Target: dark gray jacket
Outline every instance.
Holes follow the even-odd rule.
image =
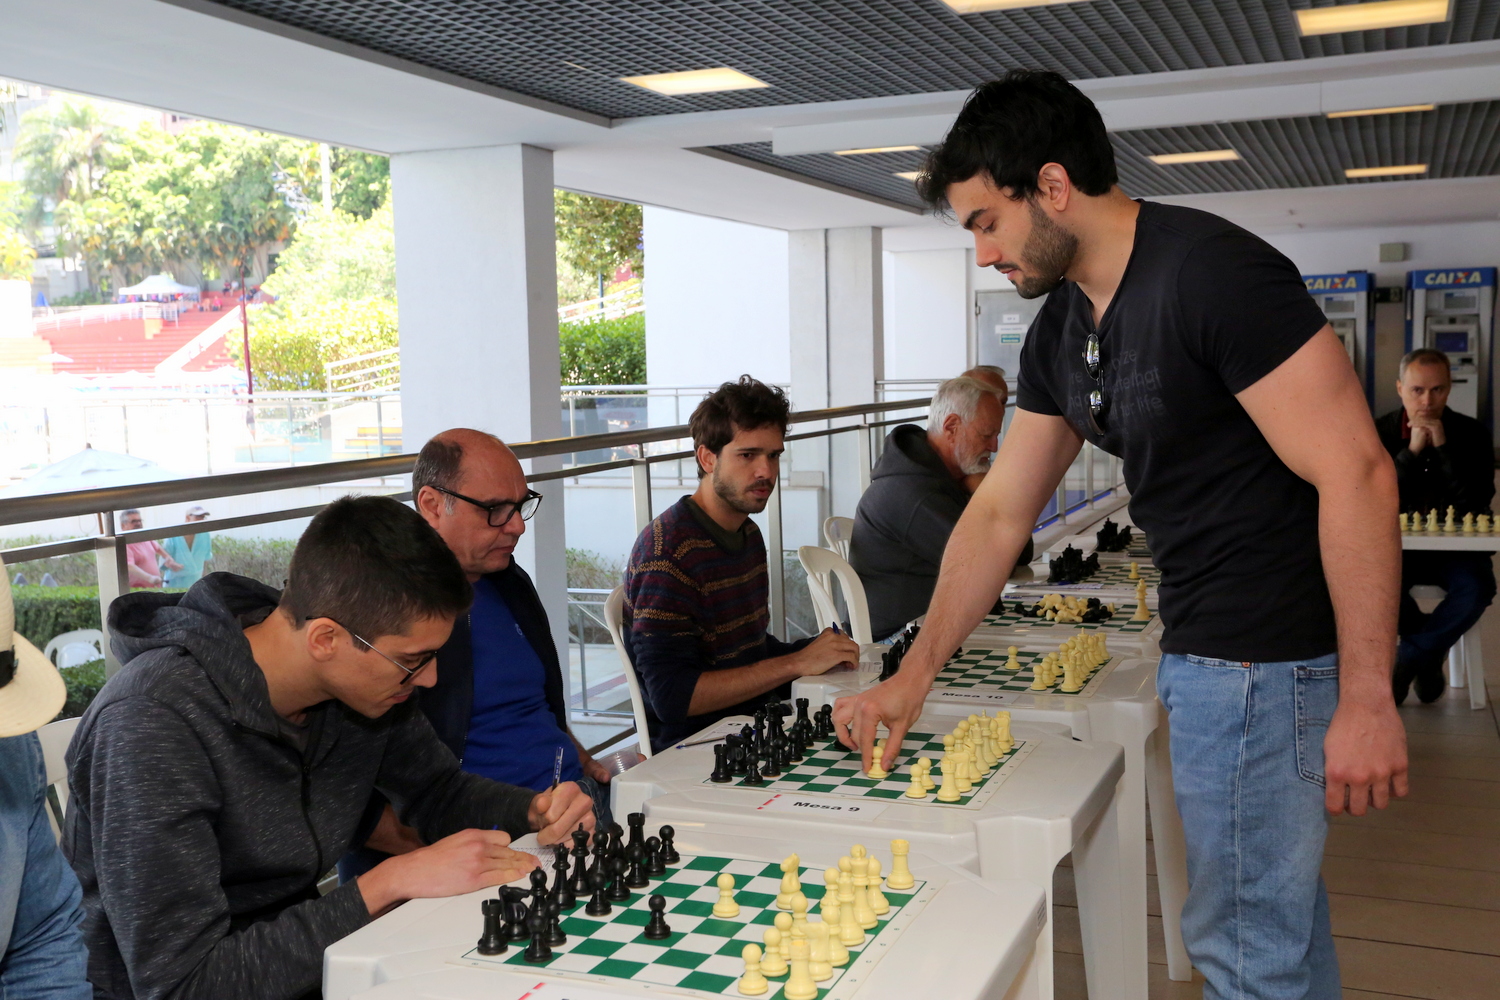
[[[83,887],[90,975],[98,998],[269,1000],[317,995],[324,949],[370,920],[356,881],[319,897],[316,884],[345,850],[372,790],[378,787],[429,842],[466,828],[498,826],[516,837],[526,833],[531,792],[464,773],[411,701],[371,720],[332,700],[308,711],[309,735],[305,754],[282,731],[242,628],[265,618],[280,598],[275,590],[243,577],[216,572],[183,594],[133,593],[114,601],[107,616],[114,652],[125,666],[104,687],[82,720],[68,752],[71,794],[63,845]]]
[[[953,479],[921,427],[905,423],[895,428],[886,440],[885,449],[872,471],[871,484],[858,502],[849,558],[865,589],[874,639],[884,639],[927,611],[948,539],[970,498],[963,484]],[[1029,562],[1033,551],[1029,539],[1020,561]]]

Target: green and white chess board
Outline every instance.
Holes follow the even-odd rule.
[[[910,768],[918,758],[927,757],[937,766],[944,753],[943,734],[909,732],[904,740],[897,766],[885,779],[872,779],[862,772],[861,754],[847,750],[835,740],[825,745],[815,745],[799,763],[790,766],[777,777],[766,777],[761,785],[745,786],[741,777],[717,787],[750,788],[772,797],[779,794],[810,793],[856,798],[872,798],[945,807],[978,807],[985,803],[1034,747],[1034,742],[1017,740],[1012,750],[1001,758],[994,769],[973,784],[971,790],[952,803],[936,802],[936,790],[930,791],[924,800],[904,798],[910,784]],[[932,779],[940,785],[939,772],[935,765]],[[703,784],[714,785],[705,777]]]
[[[529,964],[523,957],[526,942],[511,942],[506,953],[484,957],[471,947],[454,962],[481,968],[508,967],[514,970],[545,970],[545,975],[604,983],[629,982],[670,993],[698,997],[741,997],[736,985],[745,968],[741,953],[747,942],[763,946],[764,933],[780,911],[774,906],[782,876],[779,864],[720,857],[683,855],[680,863],[633,894],[631,901],[614,904],[611,914],[594,918],[584,913],[585,897],[560,921],[568,942],[553,947],[553,957],[546,963]],[[936,892],[937,887],[918,879],[910,890],[881,889],[891,908],[867,934],[863,945],[849,947],[850,962],[833,970],[833,978],[819,983],[817,1000],[846,1000],[870,978],[876,964]],[[649,918],[648,899],[653,893],[667,897],[665,918],[672,931],[670,937],[653,942],[642,935]],[[713,917],[712,909],[719,896],[716,880],[722,872],[734,875],[739,915],[728,919]],[[822,870],[803,866],[798,872],[812,917],[826,889]],[[786,977],[771,978],[764,1000],[781,1000]],[[477,940],[483,923],[476,905],[474,927]]]
[[[1011,593],[1038,596],[1050,593],[1062,593],[1082,599],[1092,596],[1104,603],[1115,603],[1117,609],[1124,605],[1129,613],[1133,611],[1135,590],[1138,580],[1130,580],[1128,563],[1102,565],[1095,573],[1086,579],[1072,584],[1048,583],[1045,577],[1045,570],[1038,567],[1036,580],[1015,585],[1007,593],[1007,598]],[[1153,566],[1139,564],[1139,579],[1144,579],[1148,587],[1153,593],[1160,583],[1160,571]]]
[[[1096,623],[1061,623],[1038,617],[1028,617],[1008,610],[1003,614],[986,615],[975,632],[977,636],[986,633],[1005,635],[1043,634],[1048,637],[1045,641],[1060,641],[1075,631],[1101,631],[1107,636],[1133,636],[1150,634],[1159,630],[1159,618],[1155,610],[1151,610],[1151,618],[1146,621],[1133,621],[1134,603],[1133,598],[1123,604],[1117,601],[1115,615],[1107,621]],[[1013,608],[1015,603],[1032,604],[1030,600],[1015,602],[1006,599],[1007,608]]]
[[[1078,692],[1062,692],[1062,670],[1052,686],[1039,692],[1031,689],[1035,679],[1034,666],[1047,653],[1040,651],[1018,650],[1017,658],[1020,668],[1014,671],[1008,669],[1009,658],[1006,649],[967,648],[961,650],[939,671],[932,688],[955,692],[1000,692],[1061,694],[1068,697],[1087,697],[1094,691],[1118,661],[1119,657],[1112,657],[1093,672]]]

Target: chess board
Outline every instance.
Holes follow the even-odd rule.
[[[1107,636],[1137,636],[1150,634],[1159,630],[1160,620],[1156,611],[1152,610],[1148,621],[1133,621],[1134,603],[1132,599],[1126,608],[1116,601],[1116,613],[1110,620],[1098,623],[1060,623],[1039,617],[1029,617],[1017,614],[1012,609],[1003,614],[986,615],[974,633],[980,636],[1029,636],[1046,635],[1049,642],[1055,634],[1059,641],[1074,631],[1101,631]]]
[[[863,773],[861,754],[845,749],[837,740],[825,745],[816,745],[801,762],[790,766],[777,777],[766,777],[761,785],[745,786],[740,778],[716,786],[749,788],[772,795],[791,793],[812,793],[854,798],[872,798],[946,807],[978,807],[984,804],[1034,748],[1034,742],[1017,741],[1011,752],[1002,757],[996,767],[973,784],[971,790],[952,803],[937,802],[935,788],[923,800],[903,798],[910,784],[910,767],[919,757],[928,757],[936,765],[944,754],[943,734],[909,732],[903,741],[901,756],[895,769],[885,779],[873,779]],[[941,785],[936,767],[932,779]],[[715,785],[705,777],[703,784]]]
[[[584,913],[585,898],[560,923],[569,940],[553,948],[553,958],[537,965],[524,961],[525,942],[511,942],[506,953],[485,957],[472,947],[453,960],[455,964],[486,968],[503,967],[601,983],[630,982],[671,993],[697,997],[741,997],[736,986],[745,966],[740,953],[747,942],[763,946],[763,934],[779,912],[775,904],[782,876],[779,864],[720,857],[683,855],[679,864],[634,893],[630,902],[614,903],[611,914],[594,918]],[[918,879],[911,890],[881,889],[891,908],[867,934],[863,945],[850,947],[850,962],[833,970],[833,978],[818,983],[818,1000],[847,1000],[865,983],[879,960],[937,891],[937,887]],[[641,934],[650,917],[647,901],[652,893],[667,897],[666,919],[672,932],[669,938],[653,942]],[[725,871],[735,877],[739,916],[727,919],[713,917],[712,908],[719,895],[715,880]],[[826,889],[822,868],[801,867],[799,876],[812,918]],[[781,1000],[785,975],[771,979],[764,1000]],[[474,926],[476,941],[483,924],[476,904]],[[888,858],[882,864],[889,875]]]
[[[1089,594],[1091,590],[1105,589],[1117,594],[1130,593],[1132,601],[1137,581],[1130,579],[1129,563],[1102,564],[1098,570],[1086,579],[1074,584],[1049,583],[1045,578],[1045,570],[1040,567],[1036,570],[1037,577],[1034,581],[1016,585],[1014,591],[1040,594],[1073,592],[1077,597],[1096,596]],[[1156,589],[1160,583],[1160,570],[1148,564],[1138,564],[1139,577],[1145,580],[1149,589]],[[1100,597],[1106,604],[1112,600],[1119,606],[1119,599]]]
[[[1018,650],[1017,657],[1021,669],[1013,672],[1007,669],[1008,655],[1005,649],[970,648],[961,650],[939,671],[932,688],[955,692],[999,692],[1060,694],[1066,697],[1089,697],[1118,661],[1119,657],[1112,657],[1093,673],[1078,692],[1061,692],[1062,674],[1059,669],[1057,682],[1044,692],[1033,692],[1031,686],[1035,678],[1034,665],[1046,654],[1041,651]]]

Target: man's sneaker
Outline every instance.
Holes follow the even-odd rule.
[[[1441,657],[1434,663],[1426,664],[1416,673],[1415,682],[1416,693],[1422,704],[1430,704],[1442,696],[1446,688],[1446,678],[1445,671],[1446,657]]]

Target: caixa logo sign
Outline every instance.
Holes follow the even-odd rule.
[[[1304,281],[1308,291],[1314,293],[1345,292],[1363,292],[1368,290],[1368,280],[1369,276],[1367,272],[1324,275],[1312,275],[1304,276]]]
[[[1492,267],[1416,271],[1410,272],[1412,288],[1453,288],[1483,286],[1490,286],[1495,284],[1496,269]]]

